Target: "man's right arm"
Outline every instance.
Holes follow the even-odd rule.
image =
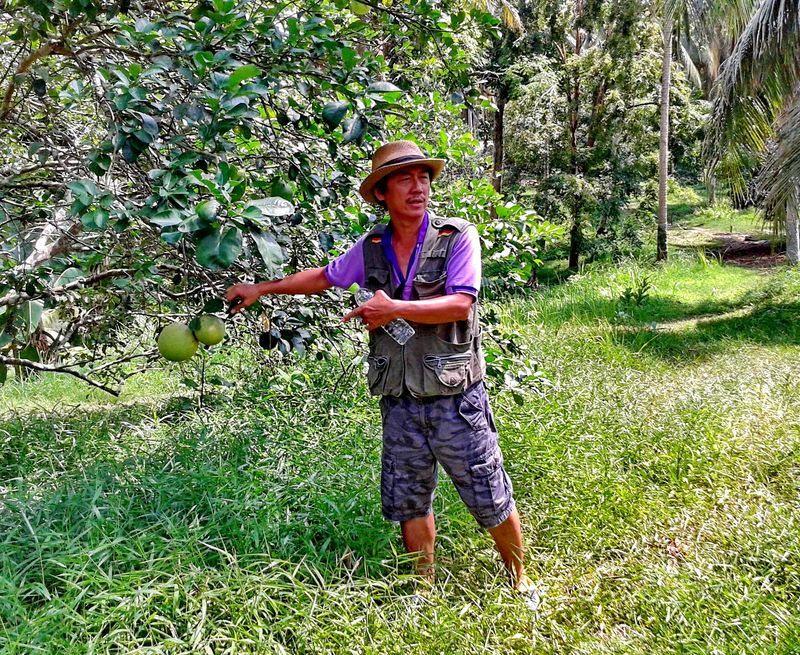
[[[306,295],[324,291],[332,286],[327,277],[324,268],[315,268],[299,272],[282,279],[263,282],[255,284],[248,284],[242,283],[231,286],[226,293],[226,298],[229,303],[235,303],[231,308],[231,313],[237,313],[255,302],[262,296],[272,294]]]

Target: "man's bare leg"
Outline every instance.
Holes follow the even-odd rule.
[[[493,538],[507,570],[512,577],[515,591],[521,594],[530,610],[535,611],[539,608],[541,599],[535,583],[525,574],[524,563],[524,551],[519,516],[515,508],[509,517],[502,523],[489,531]]]
[[[432,511],[426,516],[401,522],[401,529],[405,547],[408,552],[417,554],[416,564],[418,573],[432,581],[435,572],[434,563],[434,547],[436,534],[435,521]]]
[[[524,549],[518,512],[515,508],[506,520],[494,528],[488,530],[494,540],[506,568],[513,578],[514,587],[518,588],[525,578],[524,561]]]

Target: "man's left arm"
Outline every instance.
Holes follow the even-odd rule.
[[[378,291],[372,299],[345,316],[343,320],[359,317],[369,330],[375,329],[397,318],[402,318],[424,324],[436,324],[464,320],[468,318],[480,285],[481,275],[480,243],[477,231],[473,226],[460,235],[459,241],[454,244],[447,268],[446,295],[424,300],[408,301],[392,299],[382,291]]]
[[[466,293],[457,293],[424,300],[410,301],[392,299],[380,289],[372,299],[360,306],[343,317],[343,322],[359,317],[368,330],[376,329],[397,318],[402,318],[423,324],[439,324],[468,319],[474,298]]]

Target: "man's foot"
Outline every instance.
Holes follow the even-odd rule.
[[[537,611],[541,603],[541,597],[534,583],[527,575],[523,575],[514,587],[515,592],[521,595],[529,610],[533,612]]]

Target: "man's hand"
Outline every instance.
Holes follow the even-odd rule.
[[[229,310],[231,314],[235,314],[241,311],[255,302],[260,298],[262,294],[256,284],[239,283],[232,286],[227,290],[225,297],[229,304]]]
[[[378,290],[371,299],[357,308],[350,312],[341,319],[347,321],[358,317],[370,332],[388,323],[397,317],[396,311],[396,301],[392,300],[383,290]]]

